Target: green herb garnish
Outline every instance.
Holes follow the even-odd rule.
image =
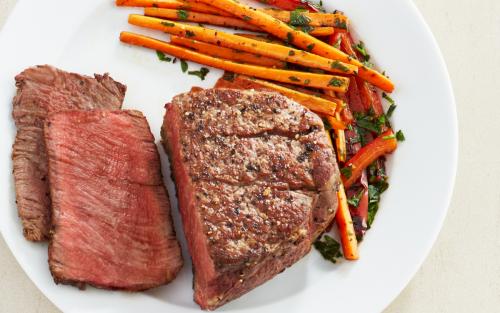
[[[363,42],[361,40],[358,45],[354,45],[353,43],[352,47],[360,52],[363,56],[365,60],[365,61],[369,61],[370,57],[367,53]]]
[[[304,10],[299,9],[293,10],[295,11],[290,12],[290,25],[299,26],[303,26],[309,24],[311,21],[311,19],[304,14],[303,15]]]
[[[223,74],[223,79],[228,81],[233,82],[235,77],[235,74],[233,73],[228,73],[224,75]]]
[[[306,85],[310,83],[310,81],[311,80],[307,79],[304,81],[304,85]]]
[[[244,15],[241,16],[246,20],[244,21],[248,21],[252,20],[252,18],[248,16]]]
[[[295,54],[296,53],[292,50],[289,51],[289,56],[294,56]]]
[[[393,104],[392,103],[388,110],[386,115],[387,117],[391,117],[393,113],[397,106]]]
[[[338,60],[336,60],[331,64],[331,68],[333,69],[337,69],[344,72],[348,72],[350,69]]]
[[[300,79],[294,76],[290,76],[289,79],[292,81],[296,82],[300,82]]]
[[[352,165],[350,165],[341,169],[340,170],[340,171],[345,178],[350,179],[352,176]]]
[[[204,80],[206,75],[210,72],[209,71],[207,68],[201,68],[200,71],[190,71],[189,70],[188,75],[193,75],[197,76],[201,78],[201,80]]]
[[[330,131],[332,128],[332,126],[328,119],[325,117],[322,118],[324,125],[324,127],[326,131]]]
[[[166,56],[163,52],[159,51],[155,51],[157,52],[157,55],[160,61],[170,62],[172,59],[170,57],[166,57]]]
[[[294,38],[291,32],[288,32],[287,35],[287,39],[285,41],[289,42],[293,42]]]
[[[310,51],[314,48],[315,44],[314,43],[310,43],[312,44],[307,45],[307,49]]]
[[[341,80],[336,78],[333,78],[329,83],[329,85],[335,86],[339,87],[343,85],[345,83]]]
[[[359,193],[358,197],[354,196],[350,199],[347,199],[348,204],[352,206],[353,208],[357,208],[359,205],[362,197],[364,193],[364,190],[363,190]]]
[[[338,49],[340,46],[342,41],[340,38],[334,45],[333,43],[333,47]]]
[[[347,31],[347,27],[346,20],[342,20],[342,22],[338,16],[334,21],[334,26],[335,24],[336,28],[342,29],[346,29]]]
[[[315,241],[314,246],[320,253],[324,258],[325,259],[331,261],[332,263],[336,263],[336,258],[340,258],[344,256],[342,254],[340,251],[340,243],[339,243],[332,238],[328,236],[324,235],[324,242],[320,241]]]
[[[396,137],[397,141],[403,142],[404,140],[405,142],[405,138],[403,133],[400,129],[396,134]]]
[[[177,13],[177,15],[180,20],[184,20],[185,21],[187,20],[189,16],[189,12],[184,10],[179,10]]]
[[[185,37],[194,37],[195,35],[195,33],[188,30],[186,30],[185,35]]]
[[[314,30],[314,27],[309,25],[305,25],[299,28],[301,29],[301,30],[306,33],[309,33]]]
[[[161,22],[162,25],[170,27],[174,27],[176,25],[173,23],[165,22]]]
[[[188,65],[185,61],[181,61],[181,68],[183,73],[185,73],[188,69]]]

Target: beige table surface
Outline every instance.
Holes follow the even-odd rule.
[[[500,312],[500,161],[500,103],[500,0],[413,0],[429,25],[443,53],[451,78],[455,94],[458,113],[460,142],[457,180],[450,208],[438,239],[420,270],[405,289],[384,312]],[[2,237],[0,235],[0,312],[60,312],[35,286],[24,272],[13,256]],[[18,0],[0,0],[0,30],[15,4]],[[425,206],[425,186],[422,186],[423,200]],[[433,140],[440,140],[437,133]]]

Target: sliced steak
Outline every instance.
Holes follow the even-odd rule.
[[[162,131],[163,144],[173,166],[183,224],[194,266],[194,299],[205,310],[213,310],[237,298],[272,278],[297,261],[310,251],[311,244],[326,227],[333,218],[337,208],[337,193],[339,174],[331,144],[325,133],[322,120],[308,109],[278,94],[227,89],[213,89],[179,95],[167,105]]]
[[[167,284],[175,279],[183,264],[180,245],[175,235],[168,195],[163,182],[160,159],[157,148],[145,117],[138,111],[114,111],[92,110],[49,114],[45,124],[45,138],[49,163],[50,191],[52,200],[54,232],[49,247],[49,266],[56,283],[70,284],[85,290],[85,283],[101,289],[135,292]]]
[[[113,80],[108,74],[100,75],[96,74],[95,78],[67,72],[46,65],[27,69],[15,77],[18,90],[13,102],[13,116],[19,129],[13,147],[14,175],[18,212],[24,228],[24,236],[30,241],[44,241],[49,239],[51,227],[51,203],[49,195],[48,167],[43,136],[43,123],[49,112],[71,110],[84,110],[98,108],[116,110],[121,109],[126,90],[125,86]]]

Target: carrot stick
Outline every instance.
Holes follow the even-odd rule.
[[[262,32],[263,30],[259,27],[240,19],[231,17],[214,15],[202,13],[167,9],[161,8],[154,8],[146,7],[144,15],[163,18],[171,20],[180,20],[188,22],[205,23],[213,25],[221,26],[226,27],[234,27],[249,30],[249,31]]]
[[[263,42],[276,44],[284,46],[286,46],[286,43],[280,39],[278,38],[274,38],[270,37],[267,35],[260,35],[241,33],[236,33],[233,35],[241,36],[239,37],[244,37],[250,39]]]
[[[323,69],[332,72],[351,74],[356,72],[356,67],[349,65],[343,67],[344,64],[337,62],[303,51],[291,48],[257,41],[219,31],[191,25],[177,23],[172,21],[132,14],[129,16],[129,23],[135,25],[154,29],[180,36],[183,36],[202,41],[227,47],[233,49],[261,55],[280,60],[299,64],[310,67]],[[342,78],[337,84],[342,83],[343,88],[348,86],[342,82],[345,80],[348,85],[348,79]]]
[[[340,186],[338,193],[337,192],[339,206],[336,215],[336,219],[341,240],[342,247],[345,258],[349,260],[355,260],[359,259],[359,254],[357,241],[354,229],[353,224],[348,205],[344,187],[341,183]]]
[[[216,58],[199,53],[186,48],[173,45],[156,39],[127,32],[122,32],[119,39],[123,42],[156,50],[170,54],[176,57],[209,66],[246,75],[251,76],[285,82],[290,82],[293,84],[303,84],[308,81],[308,86],[319,88],[325,88],[335,90],[345,90],[348,85],[348,79],[339,86],[332,85],[331,81],[337,79],[336,76],[324,75],[293,71],[287,71],[246,64],[241,64],[221,59]]]
[[[360,176],[364,169],[374,162],[378,158],[383,155],[391,152],[397,149],[397,142],[391,128],[381,134],[381,135],[364,147],[349,160],[341,171],[342,172],[341,177],[344,185],[346,189],[349,189],[356,180]]]
[[[311,21],[303,24],[313,26],[327,26],[334,27],[336,32],[346,32],[349,24],[349,19],[343,15],[337,14],[313,13],[304,12],[300,14]],[[266,14],[285,23],[289,24],[291,20],[291,16],[292,12],[288,11],[281,11],[266,9],[257,9],[257,10]]]
[[[233,27],[256,32],[264,32],[261,28],[252,24],[237,18],[196,12],[189,12],[186,10],[175,10],[163,8],[147,7],[146,6],[144,15],[163,18],[173,20],[178,20],[190,22],[203,23],[226,27]],[[334,29],[331,27],[316,27],[311,30],[309,34],[315,36],[327,36],[334,33]]]
[[[337,93],[336,95],[345,105],[342,106],[341,114],[341,118],[345,123],[350,124],[354,121],[354,117],[350,109],[349,105],[347,105],[349,102],[347,95],[347,93]]]
[[[322,115],[321,114],[322,118],[326,118],[330,124],[333,130],[344,130],[347,128],[345,124],[339,119],[330,115]]]
[[[255,25],[257,25],[266,31],[299,47],[318,55],[331,59],[354,65],[359,68],[358,76],[370,83],[389,93],[393,91],[395,85],[388,78],[374,70],[367,67],[357,60],[349,56],[328,44],[317,39],[303,32],[294,29],[287,24],[280,21],[260,11],[254,9],[243,3],[230,0],[199,0],[199,2],[203,2],[226,11],[239,17]]]
[[[320,94],[311,90],[301,87],[284,83],[276,82],[275,84],[280,86],[313,96],[322,98],[323,99],[336,103],[337,107],[345,105],[344,104],[344,102],[337,98],[332,97],[325,94]]]
[[[253,89],[257,91],[266,91],[277,92],[316,112],[324,113],[326,117],[335,113],[336,104],[332,102],[283,87],[267,81],[256,79],[243,75],[225,74],[223,78],[219,79],[214,88],[229,88],[247,90]],[[228,81],[229,78],[232,82]]]
[[[336,146],[337,150],[338,161],[341,162],[345,162],[346,160],[347,151],[346,146],[346,142],[344,130],[338,129],[334,129]],[[336,119],[340,121],[341,120],[340,113],[336,111]]]
[[[318,27],[314,26],[313,29],[307,32],[310,35],[314,37],[317,37],[328,36],[334,33],[335,31],[336,30],[332,27]],[[304,31],[305,27],[299,27],[297,28]]]
[[[195,50],[200,53],[217,57],[225,59],[258,65],[266,67],[282,69],[284,66],[284,64],[278,60],[262,56],[257,56],[253,54],[245,52],[237,52],[231,49],[190,39],[184,37],[180,37],[175,35],[171,35],[171,43],[181,46],[187,47]]]
[[[220,16],[234,16],[225,11],[214,7],[204,3],[194,2],[196,1],[189,2],[182,0],[116,0],[116,5],[119,6],[142,7],[152,7],[183,10],[211,14],[216,14]]]

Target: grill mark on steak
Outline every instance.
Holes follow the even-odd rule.
[[[53,203],[53,222],[55,226],[49,247],[49,266],[56,283],[69,284],[84,290],[86,283],[98,288],[131,292],[136,292],[167,284],[175,279],[183,264],[180,245],[175,235],[168,196],[161,173],[161,164],[157,148],[145,117],[138,111],[114,111],[92,110],[88,111],[75,111],[50,114],[45,123],[45,137],[49,162],[50,190]]]
[[[336,189],[339,177],[334,154],[320,118],[306,108],[278,94],[225,89],[213,89],[176,96],[171,104],[167,104],[162,131],[163,144],[173,167],[183,224],[194,266],[194,299],[205,310],[213,310],[238,297],[267,281],[304,256],[311,249],[311,244],[333,218],[337,207]]]
[[[43,123],[49,111],[84,110],[95,108],[110,109],[116,110],[120,109],[126,92],[126,86],[114,81],[107,73],[103,75],[95,74],[95,78],[63,71],[47,65],[27,69],[15,77],[18,90],[13,102],[13,117],[16,121],[16,126],[19,128],[13,146],[12,158],[14,162],[14,174],[18,214],[22,220],[24,229],[23,233],[27,240],[35,242],[48,240],[50,236],[51,224],[51,201],[49,196],[48,165],[45,153],[45,145],[43,135]]]

